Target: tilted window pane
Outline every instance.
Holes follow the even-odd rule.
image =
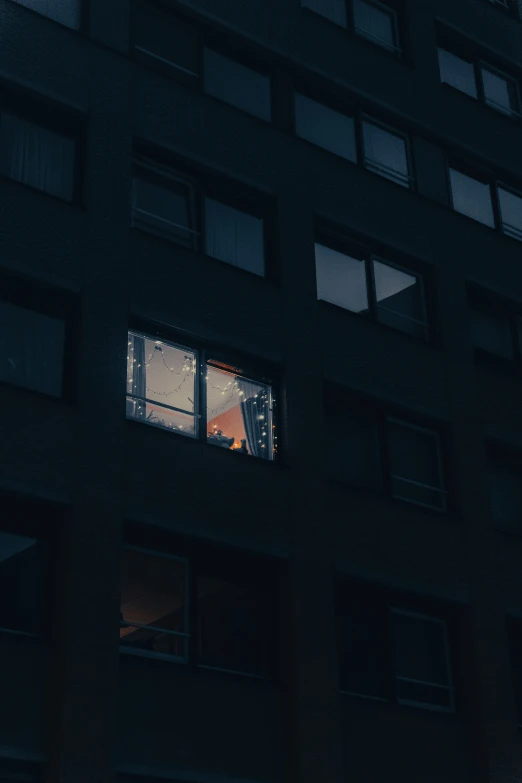
[[[382,488],[382,475],[377,428],[373,419],[364,415],[359,411],[347,409],[348,410],[327,410],[325,419],[327,439],[326,440],[328,473],[331,478],[347,483],[353,486],[371,489],[378,491]]]
[[[64,25],[74,29],[78,29],[80,25],[81,13],[81,0],[14,0],[17,2]]]
[[[57,397],[62,396],[65,329],[65,322],[0,300],[0,380]]]
[[[303,95],[295,93],[295,109],[296,131],[297,135],[313,143],[353,162],[357,160],[354,122],[353,118],[336,111]]]
[[[368,313],[368,300],[366,270],[365,261],[334,250],[324,245],[316,243],[315,248],[317,295],[318,299],[326,301],[357,313]]]
[[[517,471],[516,468],[499,461],[492,461],[490,468],[490,503],[492,516],[498,526],[516,532],[522,532],[522,469]]]
[[[67,138],[45,128],[8,113],[2,113],[0,117],[0,173],[20,182],[68,201],[72,201],[74,184],[75,152],[75,143],[73,139]]]
[[[181,71],[191,75],[197,76],[199,72],[198,45],[197,35],[192,29],[167,14],[160,11],[148,3],[139,7],[137,11],[135,28],[136,32],[135,47],[151,55]]]
[[[146,230],[150,230],[154,233],[190,248],[197,247],[198,234],[195,224],[191,187],[189,183],[180,180],[165,178],[165,187],[137,174],[133,181],[133,226]]]
[[[207,365],[207,443],[265,459],[273,459],[273,443],[274,431],[272,421],[271,391],[269,386],[253,382],[235,374],[220,369],[211,365]]]
[[[378,321],[415,336],[426,337],[426,330],[423,295],[421,283],[418,277],[395,268],[380,261],[374,260],[373,264]]]
[[[490,185],[479,181],[457,170],[450,168],[450,179],[453,204],[453,208],[457,211],[491,227],[495,227],[495,223],[491,195]]]
[[[498,191],[502,224],[503,232],[522,242],[522,197],[504,189],[499,186]]]
[[[47,548],[44,542],[31,537],[0,531],[0,593],[2,597],[0,604],[0,628],[29,633],[41,633],[43,629],[47,571]]]
[[[193,437],[197,435],[197,398],[196,373],[197,369],[196,354],[189,350],[129,332],[127,374],[127,417]]]
[[[318,14],[343,27],[347,27],[346,0],[301,0],[301,6],[308,8],[314,11]]]
[[[442,622],[397,611],[391,611],[393,635],[395,676],[417,681],[428,684],[450,687],[451,681],[448,663],[448,656],[445,626]]]
[[[163,556],[159,553],[141,551],[125,547],[122,552],[121,569],[121,591],[120,644],[125,648],[144,651],[186,659],[188,650],[188,625],[187,565],[185,561]]]
[[[210,49],[205,49],[204,62],[205,89],[207,93],[249,113],[268,121],[271,121],[271,90],[269,77],[257,72]]]
[[[371,605],[357,605],[355,599],[339,610],[337,621],[338,632],[340,686],[343,692],[387,700],[390,694],[390,687],[388,667],[388,644],[385,619],[380,611],[372,611]]]
[[[388,442],[388,456],[391,476],[393,480],[392,487],[393,496],[408,501],[444,509],[445,503],[441,470],[438,438],[435,433],[418,429],[396,421],[388,420],[387,424]]]
[[[365,164],[367,168],[405,187],[410,187],[407,147],[405,139],[367,121],[362,121],[363,132]]]
[[[489,313],[484,312],[474,309],[470,310],[472,342],[475,347],[492,354],[510,360],[514,359],[512,336],[508,319]]]
[[[270,611],[266,598],[260,589],[230,580],[201,575],[198,579],[197,596],[199,645],[198,660],[201,665],[247,674],[262,676],[268,674],[269,662],[269,651],[272,640]]]
[[[206,253],[210,256],[228,263],[263,277],[265,270],[264,243],[264,223],[263,219],[207,197],[205,203]]]
[[[398,46],[398,42],[396,37],[395,20],[393,11],[385,9],[365,0],[353,0],[354,23],[357,31],[369,37],[377,43],[394,51]]]
[[[482,68],[482,76],[486,103],[496,109],[506,114],[510,115],[519,111],[516,83],[507,77],[503,77],[493,72],[486,68]]]
[[[478,97],[474,66],[473,63],[468,62],[444,49],[440,48],[438,50],[440,74],[441,81],[450,85],[474,98]]]

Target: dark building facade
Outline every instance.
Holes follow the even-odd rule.
[[[522,781],[522,154],[522,7],[509,0],[0,0],[0,662],[0,779],[67,782],[340,783],[351,781],[458,783]]]

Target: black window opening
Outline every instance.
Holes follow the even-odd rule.
[[[200,556],[195,552],[176,554],[174,549],[151,549],[129,544],[122,549],[121,580],[120,647],[123,652],[258,678],[267,678],[274,674],[275,594],[273,582],[274,571],[267,579],[267,571],[245,558],[240,565],[219,554]]]
[[[132,226],[197,251],[261,277],[272,271],[271,264],[273,253],[271,234],[271,221],[265,199],[249,193],[245,195],[240,188],[217,186],[165,167],[158,166],[148,160],[141,159],[135,163],[132,200]]]
[[[506,619],[506,626],[511,667],[512,680],[518,726],[522,729],[522,618],[509,615]]]
[[[315,248],[317,295],[318,299],[336,305],[352,312],[370,316],[379,322],[397,330],[425,340],[429,339],[430,333],[427,316],[423,277],[418,273],[397,265],[381,257],[365,252],[334,249],[328,245],[317,242]]]
[[[72,29],[79,29],[81,22],[82,4],[82,0],[56,0],[44,3],[33,0],[14,0],[15,2],[41,14],[59,23]]]
[[[488,447],[490,512],[496,527],[506,532],[522,534],[522,456],[516,453],[512,453],[507,449]]]
[[[39,96],[25,98],[21,95],[4,94],[0,106],[0,175],[67,202],[80,203],[82,198],[82,161],[85,144],[85,131],[83,119],[75,113],[53,103],[45,103]]]
[[[439,46],[438,52],[440,76],[441,82],[455,88],[471,97],[508,116],[520,117],[520,111],[521,107],[519,85],[517,78],[486,62],[477,57],[469,56],[460,56],[451,47]]]
[[[274,459],[277,451],[277,439],[272,385],[266,381],[252,379],[238,370],[212,359],[212,352],[184,347],[178,344],[129,330],[127,376],[127,418],[138,421],[239,453],[270,461]]]
[[[301,0],[301,6],[310,10],[339,26],[350,29],[357,35],[373,43],[398,56],[402,55],[399,26],[399,17],[396,8],[377,0]]]
[[[0,310],[0,382],[5,383],[61,399],[71,400],[74,390],[74,344],[77,323],[76,302],[70,293],[42,285],[26,278],[6,276],[1,279]]]
[[[209,47],[204,48],[204,85],[206,93],[250,114],[268,122],[272,121],[271,88],[271,81],[269,76],[251,68]]]
[[[490,367],[518,377],[522,375],[522,314],[518,312],[515,306],[508,303],[495,302],[494,297],[487,291],[472,291],[469,296],[471,337],[474,353],[474,360],[476,364]]]
[[[449,187],[452,206],[454,210],[475,220],[491,228],[495,228],[505,234],[517,240],[522,242],[522,192],[495,180],[492,176],[483,173],[478,174],[468,167],[450,164],[449,169]]]
[[[42,765],[32,762],[28,762],[12,759],[2,759],[0,763],[0,780],[3,783],[40,783],[43,779],[43,774]]]
[[[444,617],[411,610],[408,605],[399,603],[379,590],[359,586],[355,589],[337,591],[337,616],[338,648],[341,692],[346,695],[435,711],[451,713],[455,711],[455,699],[448,624]]]
[[[325,390],[325,404],[327,467],[329,477],[353,487],[365,489],[388,496],[394,499],[441,512],[447,511],[447,494],[440,436],[438,432],[400,419],[389,417],[356,402],[341,391],[327,386]]]

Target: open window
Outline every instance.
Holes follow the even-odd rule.
[[[362,123],[362,134],[364,153],[364,164],[367,169],[376,173],[407,188],[413,187],[414,182],[411,170],[409,146],[407,137],[386,127],[380,125],[369,119],[364,119]]]
[[[82,0],[14,0],[14,1],[63,25],[73,29],[79,29],[81,21]]]

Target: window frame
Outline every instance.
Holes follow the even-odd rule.
[[[491,64],[486,60],[479,58],[475,63],[477,85],[480,102],[486,106],[505,116],[518,119],[522,119],[521,109],[519,80],[514,76]],[[507,110],[499,104],[489,101],[486,97],[483,76],[483,69],[504,80],[507,84],[511,84],[515,93],[516,105],[516,109]]]
[[[415,192],[417,188],[413,158],[411,142],[409,134],[395,128],[363,112],[359,115],[360,157],[362,167],[366,170],[403,187],[400,183],[390,177],[394,175],[399,178],[403,177],[407,182],[405,189]],[[375,164],[379,167],[390,172],[390,176],[388,176],[373,169],[367,165],[365,149],[363,124],[365,122],[378,128],[393,136],[400,138],[404,141],[408,171],[408,175],[404,176],[397,173],[392,169],[382,164]]]
[[[508,374],[517,378],[522,378],[522,332],[518,327],[518,321],[522,322],[522,311],[516,304],[497,297],[490,291],[472,286],[468,286],[467,300],[469,313],[470,333],[470,339],[473,352],[475,365],[507,371]],[[474,345],[471,330],[471,310],[479,313],[506,321],[509,328],[513,353],[513,359],[511,360]]]
[[[198,626],[199,608],[198,586],[200,577],[212,577],[261,591],[266,599],[270,614],[270,632],[273,639],[279,639],[279,612],[278,595],[280,587],[279,581],[282,577],[281,562],[277,558],[251,551],[234,550],[219,543],[201,543],[176,533],[154,527],[131,523],[126,525],[121,551],[128,549],[154,554],[163,558],[186,563],[186,601],[185,612],[187,633],[177,634],[187,640],[187,653],[185,657],[171,655],[145,650],[131,649],[119,644],[119,652],[127,656],[154,659],[167,663],[180,665],[194,671],[201,671],[264,683],[276,681],[279,676],[277,654],[270,654],[264,674],[257,674],[201,663],[199,659],[199,644],[200,634]],[[267,579],[267,574],[272,573],[275,566],[276,579]]]
[[[278,435],[279,425],[277,411],[277,393],[275,389],[278,384],[277,377],[271,380],[259,372],[251,371],[251,362],[245,368],[230,365],[230,356],[225,356],[222,350],[194,340],[194,348],[177,342],[172,335],[166,338],[163,330],[156,330],[149,324],[148,328],[140,324],[136,326],[132,325],[128,326],[127,334],[162,343],[176,349],[194,354],[197,369],[195,374],[194,387],[195,391],[194,412],[188,412],[151,400],[147,400],[152,404],[181,412],[194,417],[195,427],[195,435],[181,434],[156,425],[148,424],[156,429],[207,445],[208,436],[207,429],[208,422],[206,380],[208,366],[238,375],[243,379],[256,384],[267,386],[270,391],[270,428],[271,458],[257,457],[250,453],[246,456],[259,462],[274,463],[278,461]],[[126,420],[140,424],[148,423],[126,415]],[[126,399],[143,399],[126,393]],[[235,451],[231,449],[220,449],[224,451]],[[274,367],[274,375],[278,375]]]
[[[356,26],[354,0],[351,0],[351,19],[354,35],[362,40],[366,40],[384,50],[399,59],[403,57],[404,52],[400,45],[401,41],[399,19],[399,15],[397,9],[384,3],[379,0],[360,0],[360,1],[377,8],[391,17],[394,37],[396,43],[392,46],[383,40],[377,37],[363,31]]]

